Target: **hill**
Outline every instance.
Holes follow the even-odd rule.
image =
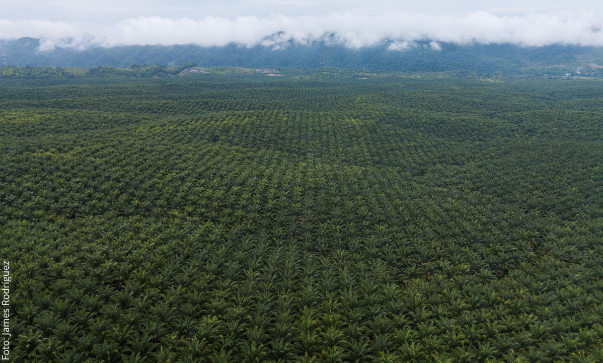
[[[127,68],[134,64],[175,66],[191,62],[208,67],[225,66],[256,68],[297,68],[301,69],[327,67],[348,68],[373,71],[432,72],[459,70],[484,75],[507,74],[527,74],[561,76],[567,74],[601,77],[603,73],[603,52],[602,48],[557,45],[541,47],[522,47],[510,44],[488,45],[461,45],[449,43],[440,43],[440,50],[434,50],[427,41],[402,51],[388,50],[388,45],[353,49],[338,45],[328,45],[321,43],[302,45],[292,43],[284,49],[276,50],[262,46],[247,48],[233,44],[223,47],[201,47],[193,45],[153,46],[125,46],[109,48],[98,47],[81,50],[57,47],[47,51],[38,51],[39,39],[23,38],[17,40],[4,42],[1,46],[4,53],[7,65],[40,67],[45,66],[90,68],[100,66]]]

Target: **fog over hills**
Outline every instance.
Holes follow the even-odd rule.
[[[603,61],[603,35],[600,9],[588,9],[585,2],[576,1],[576,10],[562,9],[558,1],[547,7],[542,4],[533,8],[522,7],[517,3],[507,9],[493,8],[492,2],[481,5],[490,10],[481,10],[474,4],[456,15],[442,7],[442,12],[413,13],[398,7],[388,8],[380,2],[370,2],[377,9],[375,14],[356,3],[344,12],[331,12],[307,1],[301,1],[297,11],[282,2],[258,2],[264,7],[246,8],[242,2],[233,1],[238,7],[226,12],[217,8],[199,8],[188,3],[179,8],[133,8],[134,13],[123,7],[91,7],[91,3],[69,9],[72,19],[50,7],[47,20],[0,19],[0,43],[6,65],[23,66],[72,66],[88,68],[98,66],[129,67],[134,64],[148,64],[177,65],[191,62],[204,66],[274,67],[289,68],[347,67],[367,70],[430,71],[460,70],[485,73],[537,71],[544,74],[598,74]],[[85,21],[93,10],[106,17],[97,22]],[[304,7],[315,11],[310,15],[294,15]],[[196,12],[211,11],[218,15],[195,17]],[[272,3],[280,5],[271,10],[285,13],[268,12]],[[107,16],[115,10],[115,19]],[[431,1],[437,10],[439,2]],[[119,13],[130,17],[119,19]],[[341,4],[332,10],[344,9]],[[140,16],[130,16],[137,11]]]
[[[411,47],[418,41],[432,40],[436,43],[443,42],[459,44],[515,44],[525,46],[543,46],[555,44],[589,46],[603,46],[602,19],[596,12],[565,10],[545,13],[527,13],[514,16],[498,15],[485,11],[477,11],[464,15],[439,15],[393,11],[376,15],[354,14],[349,12],[300,16],[277,14],[262,17],[253,15],[231,17],[207,16],[197,19],[187,17],[171,18],[157,15],[132,17],[112,23],[89,23],[41,20],[37,19],[21,20],[5,20],[0,18],[0,39],[13,40],[25,37],[39,38],[41,50],[51,49],[56,46],[83,49],[91,46],[162,45],[192,44],[206,47],[236,44],[247,47],[262,45],[276,49],[288,46],[292,42],[298,44],[310,44],[316,42],[341,45],[355,49],[389,43],[390,49],[399,50]]]
[[[298,68],[302,69],[325,67],[353,68],[364,70],[376,70],[420,72],[463,70],[483,74],[499,74],[507,72],[536,72],[540,74],[563,75],[567,74],[597,76],[603,75],[601,68],[603,64],[603,49],[599,47],[570,45],[550,45],[538,47],[524,47],[513,44],[476,44],[464,45],[427,40],[414,42],[402,49],[394,49],[395,41],[357,48],[351,48],[341,44],[333,44],[323,40],[303,45],[291,41],[279,49],[261,44],[247,47],[232,43],[224,46],[205,47],[197,45],[137,45],[106,47],[95,46],[83,49],[56,46],[51,49],[40,50],[41,40],[33,38],[22,38],[0,43],[7,66],[48,66],[89,68],[100,66],[127,68],[134,64],[163,65],[178,65],[191,62],[201,66],[220,66]]]

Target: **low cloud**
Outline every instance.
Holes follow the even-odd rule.
[[[84,48],[93,45],[108,47],[123,45],[155,45],[195,44],[202,46],[222,46],[233,43],[249,47],[260,44],[275,49],[281,49],[292,43],[307,44],[318,41],[355,48],[384,44],[392,51],[403,51],[414,46],[416,41],[429,40],[431,50],[441,50],[440,41],[460,44],[479,43],[510,43],[525,46],[541,46],[555,44],[568,44],[588,46],[603,46],[603,32],[600,27],[602,22],[594,13],[566,11],[546,14],[538,13],[519,16],[496,16],[486,12],[478,12],[465,16],[437,16],[403,13],[393,13],[376,16],[352,15],[348,13],[319,16],[305,16],[295,17],[278,15],[262,18],[251,16],[233,18],[207,17],[201,20],[193,20],[184,18],[175,20],[161,17],[147,17],[131,18],[111,26],[77,25],[39,20],[15,21],[0,20],[0,39],[15,39],[26,36],[40,38],[42,50],[56,46]]]
[[[407,50],[416,46],[416,44],[412,42],[406,41],[395,41],[391,43],[390,43],[387,48],[388,50],[397,51],[403,51]]]
[[[0,19],[0,39],[5,40],[10,40],[25,37],[39,38],[41,40],[40,45],[41,50],[51,49],[56,46],[66,47],[85,48],[89,42],[94,41],[93,37],[74,26],[63,22],[53,22],[42,20],[34,20],[18,21],[14,22]]]
[[[431,43],[430,41],[429,47],[433,50],[440,51],[442,49],[438,42],[434,41],[432,41]]]

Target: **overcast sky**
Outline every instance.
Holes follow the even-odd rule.
[[[138,44],[175,44],[224,45],[232,42],[248,46],[263,44],[277,49],[292,40],[303,43],[324,39],[326,34],[335,34],[331,39],[351,47],[359,47],[387,42],[392,50],[404,50],[418,40],[433,40],[432,49],[439,49],[437,42],[478,43],[513,43],[530,46],[556,44],[603,45],[603,1],[583,0],[570,1],[566,0],[467,0],[461,1],[439,0],[404,1],[386,0],[286,0],[250,0],[195,1],[189,0],[58,0],[52,1],[16,0],[0,0],[0,39],[14,39],[26,36],[41,38],[46,49],[55,45],[83,47],[92,44],[107,46]]]

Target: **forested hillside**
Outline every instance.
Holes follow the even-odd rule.
[[[221,47],[203,47],[189,44],[168,46],[156,45],[139,46],[93,47],[78,49],[56,47],[52,49],[40,50],[40,40],[32,38],[22,38],[14,41],[0,41],[0,48],[5,56],[5,63],[10,66],[53,67],[76,67],[89,68],[101,66],[128,68],[134,64],[173,66],[189,63],[207,67],[222,66],[257,68],[271,67],[304,69],[326,67],[350,68],[373,71],[436,72],[462,71],[484,75],[497,75],[522,74],[542,76],[586,75],[599,78],[603,77],[603,47],[556,45],[537,47],[524,47],[512,44],[467,44],[441,43],[438,50],[431,49],[429,40],[418,42],[401,51],[390,49],[392,42],[384,41],[381,45],[352,49],[336,43],[315,42],[306,46],[291,42],[280,50],[260,45],[249,47],[233,44]]]
[[[14,362],[58,361],[63,362],[518,362],[603,362],[603,84],[597,80],[549,80],[506,83],[474,80],[355,76],[327,71],[312,75],[208,74],[157,79],[86,75],[77,77],[51,76],[41,79],[0,78],[0,251],[11,267],[11,354]]]

